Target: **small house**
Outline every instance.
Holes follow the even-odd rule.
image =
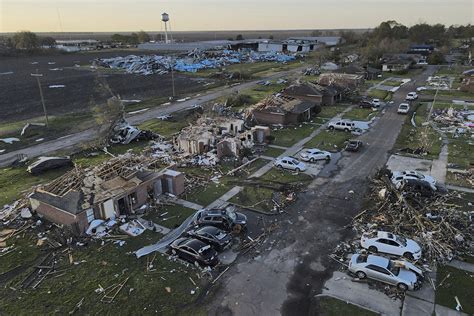
[[[258,124],[265,124],[269,125],[278,124],[284,125],[297,124],[301,122],[308,121],[316,114],[320,112],[321,108],[317,103],[311,101],[299,99],[283,94],[280,94],[271,96],[254,105],[250,110],[250,117]]]

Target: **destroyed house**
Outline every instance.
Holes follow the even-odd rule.
[[[256,144],[264,143],[270,132],[267,127],[257,126],[247,129],[242,119],[222,117],[212,118],[205,117],[199,119],[195,125],[191,125],[182,129],[180,133],[174,139],[174,144],[177,150],[192,155],[201,155],[217,148],[217,157],[220,158],[223,156],[238,156],[242,147],[250,148]]]
[[[251,108],[251,117],[258,124],[280,124],[282,125],[297,124],[301,122],[308,121],[316,114],[320,112],[321,108],[315,102],[298,99],[287,95],[279,94],[277,95],[271,96],[258,103]]]
[[[336,90],[321,86],[321,85],[310,82],[304,83],[298,83],[291,85],[281,92],[285,95],[303,100],[305,100],[316,103],[318,105],[334,105],[339,99],[340,94]]]
[[[133,214],[140,208],[164,193],[178,195],[184,192],[184,175],[177,171],[161,168],[157,171],[150,166],[156,163],[143,162],[148,158],[128,156],[114,158],[109,161],[91,169],[76,168],[72,170],[48,184],[36,190],[30,197],[30,202],[33,210],[46,219],[54,223],[67,227],[75,234],[79,235],[85,232],[91,222],[95,219],[101,219],[105,220]]]
[[[364,83],[364,75],[360,74],[336,73],[333,72],[329,73],[325,73],[321,74],[318,80],[318,83],[323,86],[334,86],[339,87],[345,89],[353,89]]]

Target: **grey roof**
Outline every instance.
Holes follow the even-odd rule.
[[[316,104],[312,102],[308,102],[304,101],[295,106],[291,112],[294,113],[303,113],[315,107],[316,105]]]

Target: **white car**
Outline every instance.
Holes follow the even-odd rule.
[[[381,256],[358,254],[353,254],[349,262],[349,270],[356,275],[359,279],[363,279],[367,278],[372,279],[396,286],[402,291],[411,290],[416,290],[420,287],[423,274],[421,270],[409,262],[401,260],[390,260]]]
[[[417,90],[416,88],[417,92],[421,92],[427,90],[427,88],[423,86],[420,86],[422,87],[418,87]]]
[[[399,189],[403,183],[404,180],[415,180],[424,181],[428,183],[432,188],[433,190],[437,190],[436,186],[437,182],[435,178],[431,177],[432,176],[425,175],[419,172],[410,170],[405,170],[407,171],[393,171],[392,174],[391,180],[397,189]]]
[[[283,157],[281,158],[277,158],[274,163],[274,167],[275,166],[279,168],[293,170],[298,172],[305,171],[307,166],[303,163],[294,158],[290,157]]]
[[[397,113],[402,114],[407,114],[409,111],[410,107],[408,103],[401,103],[398,108]]]
[[[361,246],[366,249],[374,253],[379,252],[400,256],[403,256],[411,260],[415,259],[416,260],[420,259],[422,254],[420,246],[415,241],[387,232],[382,231],[378,231],[376,238],[370,238],[370,236],[362,235],[361,240]]]
[[[348,132],[354,129],[355,128],[355,124],[351,121],[345,120],[339,120],[331,122],[328,125],[328,129],[332,130],[336,129],[337,130],[342,130]]]
[[[406,100],[411,101],[415,100],[419,97],[418,96],[416,92],[409,92],[406,97]]]
[[[371,103],[372,103],[373,107],[380,107],[381,105],[381,103],[380,99],[373,99]]]
[[[330,160],[331,158],[331,153],[327,151],[320,150],[315,148],[311,149],[306,149],[301,152],[300,155],[301,160],[313,162],[317,160]]]

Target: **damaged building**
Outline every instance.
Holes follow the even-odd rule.
[[[258,124],[270,124],[268,125],[277,124],[284,125],[297,124],[301,122],[309,121],[315,115],[321,111],[321,107],[316,103],[312,101],[305,100],[282,94],[278,94],[266,98],[249,109],[248,116]]]
[[[217,159],[226,156],[239,156],[241,148],[250,148],[257,144],[264,144],[267,138],[270,134],[269,128],[264,126],[255,126],[249,129],[245,125],[244,120],[236,118],[219,117],[215,118],[204,117],[198,120],[196,124],[183,128],[179,134],[174,139],[174,145],[177,150],[191,155],[201,155],[216,149]]]
[[[83,233],[94,219],[101,219],[105,220],[133,214],[140,208],[158,198],[161,194],[168,193],[178,196],[184,192],[184,174],[168,168],[155,168],[156,163],[142,156],[121,156],[112,159],[91,169],[76,168],[72,170],[43,187],[37,188],[30,198],[32,210],[51,222],[67,227],[75,234],[79,235]]]
[[[325,87],[316,83],[308,82],[303,83],[296,83],[291,85],[282,91],[283,94],[292,97],[307,101],[316,103],[318,105],[334,105],[337,101],[341,100],[342,96],[340,92],[336,89],[331,87]]]

